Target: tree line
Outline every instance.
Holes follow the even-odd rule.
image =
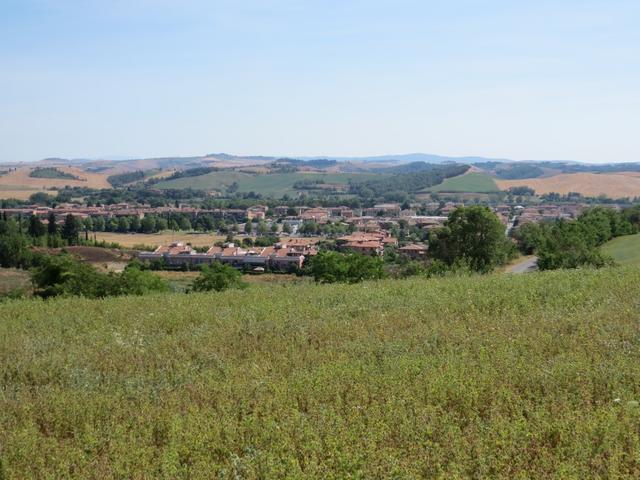
[[[613,263],[612,259],[608,257],[600,251],[599,247],[613,238],[636,233],[640,230],[640,205],[619,210],[602,207],[590,208],[573,220],[560,219],[552,222],[530,223],[520,226],[514,231],[514,236],[522,253],[528,255],[534,254],[538,256],[538,268],[544,270],[566,268],[577,268],[583,266],[601,267]]]

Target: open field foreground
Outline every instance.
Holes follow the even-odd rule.
[[[507,190],[512,187],[525,186],[533,188],[538,195],[554,192],[566,195],[571,192],[578,192],[585,196],[591,196],[595,197],[603,194],[611,198],[635,197],[640,195],[640,177],[632,172],[621,172],[616,174],[594,173],[582,173],[562,174],[548,177],[512,180],[495,180],[498,187],[503,190]]]
[[[259,286],[217,294],[170,295],[96,300],[10,301],[0,306],[0,470],[2,478],[464,478],[639,478],[640,467],[640,268],[624,268],[428,280],[385,281],[349,286]]]

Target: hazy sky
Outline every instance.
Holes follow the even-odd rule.
[[[521,159],[573,159],[591,161],[640,161],[640,0],[388,0],[337,1],[249,0],[0,0],[0,161],[34,160],[50,156],[70,157],[191,155],[215,152],[275,155],[362,155],[421,152],[449,155],[479,155]]]

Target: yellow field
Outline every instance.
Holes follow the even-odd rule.
[[[107,175],[100,173],[93,173],[84,171],[78,168],[65,166],[50,165],[59,170],[74,175],[80,180],[70,179],[40,178],[35,178],[28,176],[33,169],[32,167],[21,167],[4,175],[0,176],[0,198],[10,198],[27,199],[30,195],[39,191],[44,191],[55,196],[56,193],[47,190],[53,187],[61,188],[67,186],[75,187],[102,188],[112,188],[107,181]]]
[[[114,242],[120,244],[121,246],[130,248],[136,245],[142,244],[152,246],[166,245],[175,242],[180,242],[189,243],[195,247],[210,246],[219,241],[223,241],[226,237],[224,236],[202,233],[191,233],[167,231],[165,232],[152,234],[134,233],[97,232],[96,237],[98,241]]]
[[[496,183],[501,190],[506,190],[512,187],[521,186],[526,186],[534,189],[537,194],[542,194],[554,192],[564,194],[571,192],[578,192],[585,196],[595,197],[603,194],[611,198],[619,198],[640,196],[640,175],[636,172],[622,172],[613,174],[578,173],[572,174],[562,174],[544,178],[538,178],[511,180],[503,180],[495,179]]]

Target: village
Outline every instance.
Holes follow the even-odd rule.
[[[265,205],[255,205],[245,209],[222,208],[216,209],[202,209],[187,205],[153,207],[142,205],[121,204],[94,206],[71,204],[62,204],[53,208],[34,205],[2,210],[8,215],[25,217],[36,216],[45,224],[54,219],[61,225],[69,214],[78,220],[79,225],[90,225],[84,232],[87,239],[97,231],[111,229],[126,235],[117,225],[125,218],[129,224],[144,222],[145,218],[166,218],[178,215],[189,220],[187,225],[203,225],[200,221],[206,218],[213,227],[223,224],[229,233],[226,241],[210,245],[206,248],[196,247],[181,239],[157,246],[153,251],[140,251],[136,253],[139,260],[171,268],[196,268],[201,265],[219,262],[241,269],[256,272],[268,271],[289,272],[301,269],[308,258],[317,254],[321,244],[325,246],[330,242],[334,250],[382,257],[388,247],[394,247],[395,252],[412,260],[428,259],[428,236],[430,231],[443,225],[452,211],[465,204],[458,202],[432,202],[419,204],[382,203],[367,208],[290,206],[284,205],[271,208]],[[574,219],[587,208],[586,204],[573,203],[569,204],[542,204],[527,206],[500,204],[490,208],[504,225],[507,236],[518,225],[562,219]],[[253,244],[250,234],[257,231],[261,235],[268,235],[275,240],[269,245]],[[414,235],[399,235],[410,229]],[[336,227],[327,232],[326,226]]]

